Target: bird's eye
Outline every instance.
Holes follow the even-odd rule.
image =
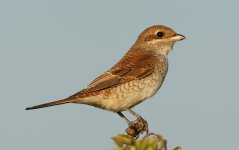
[[[159,32],[158,31],[156,35],[161,38],[162,37],[164,36],[164,33],[160,31]]]

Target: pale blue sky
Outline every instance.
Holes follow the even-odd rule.
[[[23,110],[29,106],[67,97],[82,89],[92,80],[117,62],[133,43],[141,32],[150,25],[161,24],[171,27],[179,33],[185,35],[187,39],[175,45],[173,52],[169,54],[169,71],[165,81],[159,93],[149,100],[135,107],[134,110],[144,117],[149,123],[150,131],[162,134],[168,141],[169,150],[179,145],[188,150],[214,149],[221,150],[238,148],[239,122],[239,68],[239,51],[238,44],[239,26],[238,11],[239,2],[235,0],[222,1],[192,0],[170,1],[125,1],[113,2],[109,0],[104,1],[48,0],[37,1],[33,0],[0,0],[0,63],[1,71],[0,86],[1,92],[0,97],[1,101],[0,110],[0,150],[59,150],[96,149],[105,150],[112,149],[114,145],[110,138],[118,133],[123,133],[127,125],[116,114],[84,105],[76,105],[72,104],[31,111]]]

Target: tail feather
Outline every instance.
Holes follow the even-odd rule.
[[[69,103],[73,102],[76,100],[72,98],[67,98],[65,99],[59,100],[47,103],[34,106],[26,108],[26,110],[38,109],[41,108],[53,106],[58,105]]]

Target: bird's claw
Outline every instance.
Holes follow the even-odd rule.
[[[137,118],[135,121],[131,122],[130,122],[129,126],[125,131],[127,134],[128,135],[134,138],[135,139],[137,139],[139,136],[141,134],[145,132],[146,132],[147,135],[148,133],[148,125],[147,121],[146,121],[141,117]]]

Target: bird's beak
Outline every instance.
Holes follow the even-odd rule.
[[[186,37],[180,34],[176,34],[170,38],[172,41],[180,41],[186,39]]]

